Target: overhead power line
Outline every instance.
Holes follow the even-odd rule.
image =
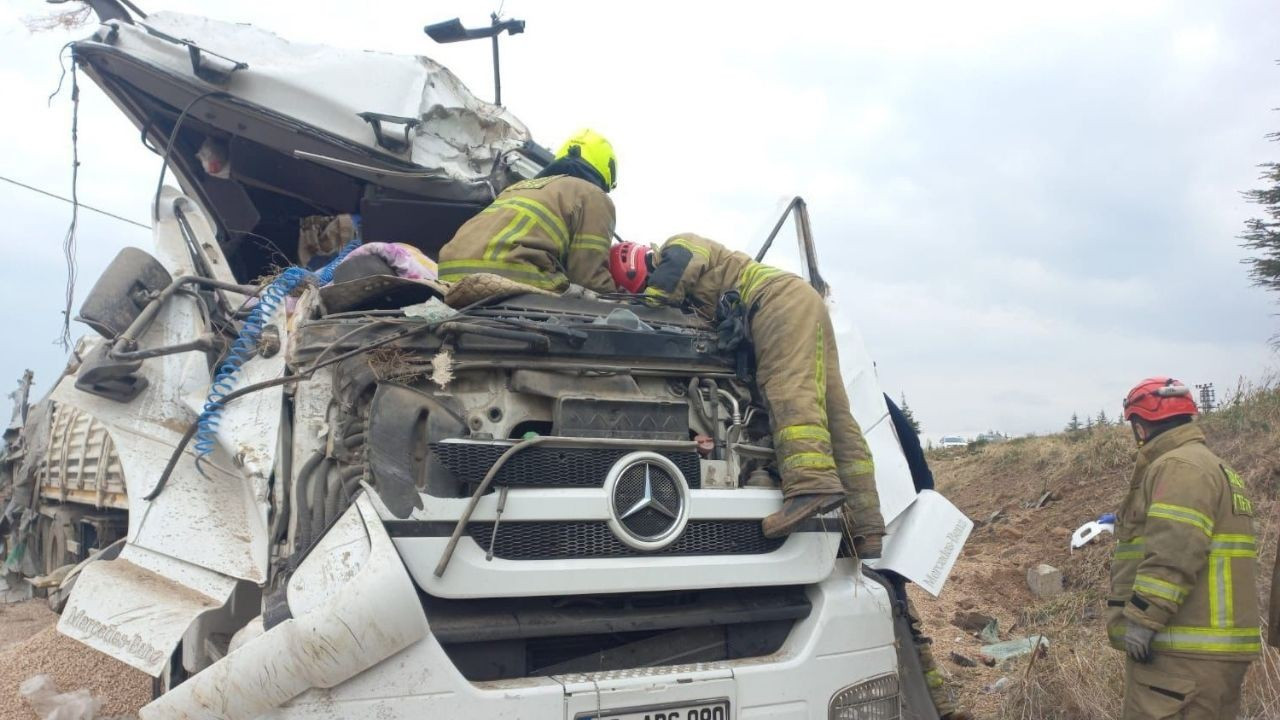
[[[116,220],[151,231],[151,226],[86,204],[82,202],[76,202],[68,198],[16,180],[11,178],[0,175],[0,179],[11,184],[66,203],[78,206]]]

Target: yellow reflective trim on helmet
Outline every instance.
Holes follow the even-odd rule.
[[[1136,575],[1132,587],[1135,592],[1139,591],[1145,594],[1165,599],[1175,603],[1180,603],[1186,598],[1188,590],[1176,584],[1142,573]]]
[[[1165,503],[1153,503],[1148,510],[1147,517],[1164,519],[1187,524],[1200,529],[1208,536],[1212,536],[1214,525],[1214,520],[1203,513],[1193,508]]]
[[[783,469],[803,468],[825,470],[835,470],[834,458],[830,455],[817,452],[802,452],[789,455],[782,459],[782,465]]]

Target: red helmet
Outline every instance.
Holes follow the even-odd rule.
[[[619,287],[629,293],[635,294],[643,291],[647,283],[648,271],[647,256],[649,252],[648,248],[638,243],[630,242],[622,242],[610,246],[609,265],[612,278]]]
[[[1124,402],[1123,414],[1126,420],[1132,420],[1134,415],[1150,422],[1157,422],[1181,415],[1198,415],[1198,409],[1191,395],[1190,389],[1179,381],[1168,377],[1155,377],[1143,380],[1129,392]]]

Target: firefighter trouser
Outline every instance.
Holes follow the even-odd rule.
[[[1240,707],[1240,691],[1250,663],[1242,661],[1229,661],[1171,656],[1156,651],[1152,663],[1140,664],[1126,658],[1126,669],[1123,712],[1123,720],[1161,720],[1167,718],[1177,718],[1181,720],[1235,720]]]
[[[944,686],[943,679],[932,652],[932,640],[924,635],[921,620],[907,594],[903,591],[903,596],[906,600],[906,609],[911,628],[912,639],[919,657],[929,693],[939,716],[944,716],[957,710],[954,702]]]
[[[911,600],[906,588],[907,581],[895,573],[884,571],[883,575],[890,584],[895,603],[904,610],[909,623],[913,645],[918,655],[930,697],[939,716],[943,716],[956,712],[957,708],[950,694],[945,688],[942,676],[932,652],[932,640],[924,634],[922,622]]]
[[[751,301],[750,333],[755,353],[757,379],[770,414],[784,497],[811,494],[844,494],[853,516],[852,536],[883,535],[884,527],[874,480],[874,467],[868,446],[851,412],[841,375],[832,324],[823,298],[800,277],[784,275],[768,283]]]

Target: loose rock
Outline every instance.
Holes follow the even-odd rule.
[[[990,623],[994,621],[993,617],[982,613],[969,611],[957,611],[953,616],[951,623],[955,626],[968,632],[973,633],[979,632]]]
[[[1063,577],[1061,571],[1047,564],[1041,564],[1029,569],[1027,573],[1027,579],[1028,585],[1033,595],[1038,598],[1047,598],[1056,596],[1063,592]]]

